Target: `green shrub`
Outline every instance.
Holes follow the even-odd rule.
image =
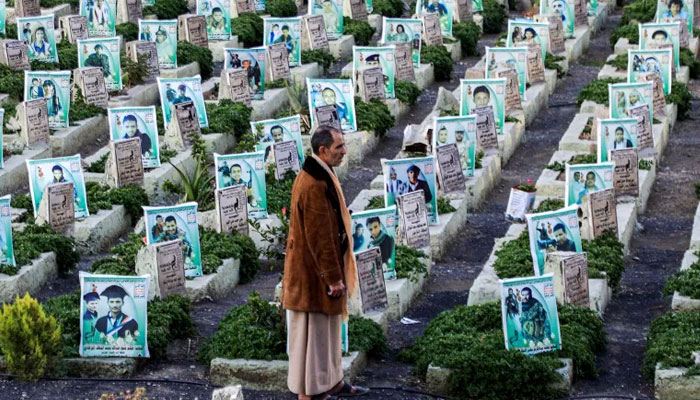
[[[369,210],[382,208],[385,207],[384,196],[382,195],[371,197],[368,204],[365,208],[365,210]]]
[[[608,106],[609,104],[609,95],[608,84],[611,84],[624,82],[624,80],[619,78],[607,78],[605,79],[595,80],[587,84],[579,93],[577,100],[577,106],[581,106],[584,101],[589,100],[593,101],[597,104]]]
[[[140,185],[132,184],[118,188],[114,188],[94,182],[86,182],[86,190],[88,198],[88,204],[90,209],[90,213],[95,213],[100,209],[111,209],[113,205],[123,205],[131,219],[132,224],[135,224],[143,214],[142,206],[146,206],[150,204],[149,199],[144,189]]]
[[[547,198],[541,202],[537,208],[532,211],[534,213],[538,213],[550,211],[555,211],[564,208],[564,201],[560,199]]]
[[[397,276],[397,278],[402,279],[402,278],[409,279],[414,282],[417,282],[419,276],[427,274],[428,271],[422,259],[429,258],[423,251],[403,245],[397,244],[395,258],[396,258],[395,269]]]
[[[623,14],[620,25],[627,25],[633,23],[635,26],[640,23],[650,22],[654,20],[656,9],[656,2],[649,0],[638,0],[640,1],[635,1],[627,5],[623,8]]]
[[[475,169],[480,169],[483,167],[482,164],[483,159],[485,155],[484,151],[482,150],[480,150],[480,151],[476,153],[475,162]]]
[[[321,50],[302,50],[301,55],[302,64],[307,64],[315,62],[322,66],[324,70],[328,70],[332,64],[337,61],[333,55],[328,52]]]
[[[210,103],[206,103],[206,109],[209,127],[202,130],[203,134],[212,133],[216,133],[233,134],[236,138],[240,138],[245,134],[250,132],[250,125],[252,109],[239,102],[234,102],[229,99],[221,99],[218,104]]]
[[[273,17],[296,17],[298,12],[296,4],[293,0],[267,0],[265,4],[266,8],[266,13],[270,14]]]
[[[79,67],[78,66],[77,44],[70,44],[67,40],[63,40],[57,43],[57,54],[59,59],[59,63],[47,62],[43,62],[36,60],[31,61],[31,69],[36,71],[45,70],[43,71],[58,70],[72,70]]]
[[[187,0],[155,0],[154,6],[148,6],[144,7],[143,12],[144,16],[152,14],[155,14],[159,20],[173,19],[177,19],[179,15],[189,13]]]
[[[125,23],[117,24],[115,27],[117,36],[121,35],[126,43],[131,41],[138,40],[138,34],[139,30],[138,25],[131,22],[127,22]]]
[[[688,269],[677,272],[667,280],[664,289],[664,296],[672,295],[676,291],[685,296],[695,299],[700,299],[700,261],[695,261]],[[700,252],[695,252],[696,256],[700,255]]]
[[[700,78],[700,62],[690,50],[686,48],[681,48],[679,55],[680,66],[689,66],[690,76],[691,79],[696,79]]]
[[[581,164],[593,164],[597,163],[597,154],[580,154],[579,155],[573,156],[567,161],[563,163],[556,161],[553,163],[546,166],[546,168],[555,171],[560,172],[564,172],[566,164],[574,165]]]
[[[614,67],[619,71],[625,71],[627,70],[628,62],[628,55],[626,54],[618,54],[613,60],[607,61],[606,60],[606,64],[612,65]]]
[[[373,14],[379,14],[385,17],[396,18],[401,17],[403,13],[404,5],[402,0],[373,0],[372,4],[373,6]]]
[[[270,214],[276,214],[281,213],[283,208],[289,209],[291,204],[291,193],[296,174],[292,171],[287,171],[287,172],[282,180],[277,180],[275,176],[275,165],[270,165],[267,170],[266,178],[267,209]]]
[[[693,367],[695,364],[692,353],[700,349],[700,336],[698,332],[700,328],[700,311],[683,311],[681,312],[672,312],[659,317],[652,321],[646,340],[646,350],[642,370],[647,380],[653,380],[656,366],[659,362],[662,368],[681,367]]]
[[[24,85],[24,71],[13,71],[7,66],[3,64],[0,64],[0,93],[5,93],[9,95],[12,100],[19,101],[23,101]]]
[[[17,24],[15,23],[6,23],[5,30],[5,34],[0,34],[0,38],[7,38],[11,39],[16,40],[18,36],[17,31]],[[11,7],[9,0],[6,4],[7,7]]]
[[[471,21],[467,22],[453,23],[453,36],[460,41],[463,56],[475,56],[479,54],[477,46],[479,38],[481,37],[481,32],[480,27],[475,23]]]
[[[60,349],[61,339],[61,331],[54,318],[46,315],[41,305],[26,292],[23,298],[17,297],[14,304],[3,304],[3,311],[0,317],[0,347],[7,365],[8,372],[15,374],[22,380],[37,380],[46,373],[51,372]]]
[[[370,319],[357,316],[351,315],[348,322],[348,342],[350,351],[358,351],[367,353],[372,356],[380,356],[385,353],[388,349],[387,339],[380,325]]]
[[[18,266],[28,265],[42,253],[54,251],[56,254],[56,261],[60,275],[64,275],[68,272],[73,269],[80,259],[80,255],[75,249],[75,243],[73,239],[67,236],[55,232],[47,225],[38,226],[31,223],[26,225],[23,231],[13,233],[13,243],[16,262]]]
[[[624,37],[628,39],[630,44],[639,44],[639,30],[638,25],[621,25],[614,29],[609,39],[612,49],[619,39]]]
[[[422,46],[421,51],[421,62],[423,63],[432,64],[434,67],[435,79],[439,81],[450,80],[453,68],[453,64],[451,56],[447,49],[441,45],[432,45],[430,46]]]
[[[530,251],[529,238],[529,234],[526,228],[518,238],[507,242],[500,249],[495,252],[496,259],[494,263],[494,268],[499,278],[503,279],[515,277],[522,277],[534,275],[534,267]]]
[[[640,159],[638,164],[638,168],[641,170],[651,170],[651,168],[653,165],[654,161],[649,159]]]
[[[107,115],[107,110],[92,104],[86,103],[80,89],[76,87],[76,97],[71,103],[69,115],[69,122],[70,124],[100,115]]]
[[[369,102],[363,102],[356,96],[355,103],[358,127],[359,130],[369,131],[373,131],[375,135],[382,137],[395,125],[395,119],[391,114],[387,106],[382,100],[374,99]]]
[[[437,202],[437,204],[438,214],[441,215],[454,212],[456,211],[456,208],[452,206],[449,199],[444,197],[438,197]]]
[[[263,20],[257,13],[244,13],[233,19],[231,19],[231,34],[237,36],[239,41],[243,43],[245,47],[249,48],[262,45],[264,33],[263,28]]]
[[[483,18],[483,29],[484,33],[500,33],[503,29],[506,18],[506,13],[503,6],[499,4],[496,0],[483,0],[483,10],[482,14]]]
[[[366,22],[358,20],[354,20],[348,17],[343,17],[343,33],[347,35],[352,35],[355,39],[355,44],[361,46],[365,46],[369,45],[371,39],[375,31],[375,29]]]
[[[196,335],[196,327],[190,315],[191,309],[191,304],[189,298],[175,295],[171,295],[164,299],[160,299],[156,298],[148,303],[148,344],[151,360],[158,360],[165,359],[168,345],[175,339],[185,339]]]
[[[203,269],[206,269],[205,274],[214,273],[222,263],[226,259],[232,258],[240,260],[240,283],[247,283],[253,280],[259,269],[259,253],[252,239],[239,233],[227,234],[218,233],[211,230],[206,230],[200,227],[200,241],[203,258]]]
[[[421,93],[421,91],[415,83],[406,81],[395,81],[395,93],[396,97],[403,103],[411,106],[415,104],[417,99]]]
[[[258,293],[253,291],[248,298],[248,303],[234,308],[228,312],[220,322],[216,332],[203,344],[199,351],[198,357],[200,361],[209,365],[212,359],[218,357],[232,359],[240,358],[262,360],[286,360],[286,337],[280,308],[259,297]]]
[[[199,64],[201,77],[203,81],[208,79],[212,76],[213,70],[213,56],[211,50],[208,48],[197,46],[185,41],[178,41],[177,48],[177,59],[179,65],[185,65],[195,61]]]
[[[77,0],[40,0],[39,3],[41,8],[50,8],[63,4],[70,4],[73,8],[77,8],[79,5],[79,1]]]
[[[137,61],[135,61],[130,58],[125,56],[121,58],[121,68],[123,85],[128,88],[144,83],[149,74],[146,55],[141,54],[137,55]]]
[[[565,59],[565,56],[554,55],[548,52],[547,51],[546,56],[544,63],[546,69],[555,70],[557,71],[557,77],[561,79],[566,75],[564,68],[557,62]]]
[[[60,351],[60,355],[65,358],[72,357],[79,357],[80,334],[81,318],[80,308],[81,304],[81,295],[79,289],[71,293],[47,299],[43,305],[46,315],[54,318],[61,330],[62,344]]]
[[[673,103],[677,105],[678,111],[678,118],[683,119],[687,118],[690,107],[691,109],[692,96],[687,87],[687,85],[679,81],[673,80],[672,85],[671,92],[672,93],[666,96],[666,103],[669,104]]]

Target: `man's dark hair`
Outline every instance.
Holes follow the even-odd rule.
[[[157,215],[156,217],[156,221],[158,219],[162,219],[163,218],[162,215]]]
[[[676,4],[681,8],[683,8],[683,2],[680,0],[670,0],[669,4],[668,6],[670,10],[671,5]]]
[[[230,168],[232,169],[236,167],[239,167],[237,168],[242,169],[241,165],[237,163],[235,164],[233,164]]]
[[[593,175],[594,179],[595,177],[595,173],[593,171],[589,171],[586,175],[586,178],[587,180],[589,175]]]
[[[668,38],[668,34],[665,31],[661,30],[657,30],[652,34],[652,38],[658,34],[662,34],[664,38]]]
[[[417,180],[421,172],[420,168],[414,164],[415,165],[411,165],[407,170],[407,172],[413,172],[415,175]]]
[[[482,85],[475,88],[473,95],[474,96],[479,93],[484,93],[490,96],[490,95],[489,91],[487,87]]]
[[[52,168],[52,172],[53,172],[57,170],[61,172],[63,172],[62,167],[59,165],[54,165]]]
[[[615,133],[617,133],[619,131],[623,133],[624,135],[624,131],[622,127],[618,127],[615,129]]]
[[[531,289],[529,287],[525,287],[521,289],[521,293],[528,292],[530,294],[532,294]]]
[[[222,14],[222,9],[219,7],[214,7],[212,10],[212,14],[216,12],[221,12]]]
[[[281,30],[289,30],[289,26],[287,25],[283,25],[281,28]]]
[[[125,116],[123,120],[124,123],[130,121],[137,122],[137,120],[135,116],[131,114],[128,114],[130,115]]]
[[[270,130],[271,133],[273,130],[278,129],[282,131],[283,131],[283,127],[280,125],[274,125]]]
[[[334,132],[341,133],[335,128],[328,126],[320,126],[316,128],[316,129],[311,138],[311,142],[312,150],[314,154],[318,155],[320,151],[320,147],[330,148],[334,141],[333,134]]]
[[[372,223],[379,223],[381,226],[381,222],[379,218],[379,217],[374,216],[376,217],[371,217],[367,219],[366,225],[369,227]]]
[[[553,231],[551,232],[554,232],[558,230],[564,230],[562,231],[566,232],[566,228],[564,224],[560,222],[555,225]]]
[[[166,217],[165,220],[166,224],[168,222],[176,222],[176,220],[174,216],[170,215]]]
[[[103,49],[103,46],[100,44],[98,44],[94,46],[94,50],[97,51],[99,49]]]

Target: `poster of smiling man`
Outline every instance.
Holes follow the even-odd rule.
[[[318,107],[333,105],[336,107],[342,130],[344,133],[357,131],[357,124],[355,112],[354,97],[354,88],[352,80],[348,79],[313,79],[307,78],[306,83],[308,94],[308,100],[312,129],[318,124],[314,110]]]
[[[385,206],[389,207],[397,204],[397,198],[404,194],[414,192],[419,190],[423,190],[429,224],[438,224],[437,199],[437,193],[434,156],[426,157],[389,160],[381,159],[385,188],[384,196],[385,198]]]
[[[547,51],[549,51],[549,23],[536,22],[528,20],[508,20],[508,31],[506,45],[508,47],[528,47],[532,44],[539,44],[541,47],[542,55],[542,59],[545,60]]]
[[[258,152],[221,155],[214,152],[214,157],[216,176],[216,188],[220,189],[238,185],[245,185],[246,189],[248,215],[252,218],[259,219],[268,217],[266,188],[265,177],[264,151],[256,151]]]
[[[518,79],[518,90],[522,101],[526,100],[527,68],[527,57],[528,49],[524,48],[506,48],[490,47],[486,46],[486,53],[487,78],[491,79],[498,78],[498,71],[505,69],[515,69]]]
[[[274,164],[275,160],[273,148],[273,144],[291,141],[295,141],[297,146],[299,163],[302,165],[304,160],[304,154],[299,115],[295,115],[289,117],[250,122],[251,130],[258,140],[256,147],[256,151],[263,151],[265,155],[264,158],[266,165]]]
[[[391,18],[383,17],[382,40],[382,44],[387,44],[407,42],[411,43],[413,64],[414,68],[420,68],[420,56],[422,37],[422,22],[420,19],[398,18]]]
[[[643,50],[652,49],[657,49],[672,48],[673,52],[673,60],[676,71],[680,66],[679,58],[680,50],[680,26],[681,22],[669,22],[667,23],[651,23],[639,24],[639,49]]]
[[[476,148],[476,115],[470,115],[466,116],[442,117],[436,118],[433,125],[432,146],[434,152],[437,147],[452,143],[456,143],[459,154],[461,167],[465,177],[469,177],[474,176]]]
[[[17,18],[17,38],[27,43],[29,56],[30,61],[36,60],[49,63],[59,63],[56,45],[56,37],[54,27],[54,14],[46,15],[31,17]]]
[[[361,68],[380,67],[384,76],[384,87],[386,98],[390,99],[395,97],[395,91],[394,87],[395,79],[395,65],[394,54],[395,50],[393,46],[375,47],[369,47],[353,46],[353,74],[356,85],[360,83],[359,74]]]
[[[207,35],[208,40],[229,40],[231,33],[231,0],[197,0],[197,14],[205,16]]]
[[[454,17],[454,9],[455,5],[453,0],[417,0],[415,12],[418,17],[424,14],[437,13],[439,20],[442,33],[443,36],[451,37]],[[477,8],[473,6],[473,10],[477,12]]]
[[[35,215],[37,215],[44,191],[47,186],[57,183],[72,182],[74,189],[74,194],[73,198],[75,217],[77,219],[85,218],[89,216],[87,201],[87,197],[81,162],[80,154],[72,156],[55,158],[50,158],[35,160],[26,160],[29,180],[30,192]]]
[[[628,83],[645,82],[646,80],[640,77],[641,74],[652,73],[657,73],[661,77],[663,84],[664,94],[668,96],[671,92],[672,82],[672,71],[673,67],[672,63],[673,55],[672,49],[662,49],[644,50],[632,49],[628,50]]]
[[[126,276],[90,274],[81,271],[79,276],[81,300],[80,305],[80,330],[81,334],[79,352],[82,357],[149,357],[147,334],[147,315],[148,293],[150,276]]]
[[[288,53],[289,67],[291,68],[301,65],[301,35],[302,17],[284,18],[271,18],[267,17],[263,18],[264,24],[264,45],[268,45],[278,43],[284,43]]]
[[[657,3],[655,20],[658,22],[667,22],[674,21],[681,19],[686,21],[688,32],[692,32],[694,26],[695,0],[658,0]]]
[[[464,116],[474,114],[474,110],[479,107],[492,106],[495,119],[496,130],[498,134],[502,134],[505,121],[505,103],[506,79],[465,79],[461,80],[460,93],[460,115]]]
[[[177,68],[177,33],[178,21],[176,20],[139,20],[139,38],[143,41],[154,42],[156,45],[159,65],[160,69],[172,69]]]
[[[544,274],[546,254],[552,252],[557,251],[582,252],[582,248],[578,217],[577,218],[578,207],[572,206],[555,211],[532,214],[526,214],[528,229],[531,254],[535,275],[539,276]]]
[[[194,201],[183,204],[165,207],[143,207],[145,214],[147,244],[160,243],[181,239],[182,250],[184,259],[185,277],[192,277],[202,276],[202,264],[197,213],[198,204]]]
[[[110,136],[112,140],[128,139],[136,137],[140,138],[143,168],[154,168],[160,166],[160,154],[155,105],[147,107],[132,107],[112,108],[108,109],[108,117],[110,129]]]
[[[636,83],[625,83],[609,84],[609,96],[610,118],[625,118],[629,116],[629,109],[642,105],[648,105],[650,112],[650,120],[653,120],[653,82],[640,82]]]
[[[356,253],[373,248],[379,248],[381,253],[382,267],[384,274],[384,279],[396,279],[395,264],[395,254],[396,232],[398,225],[398,220],[396,206],[393,206],[379,209],[360,212],[356,212],[351,215],[352,221],[353,251]]]
[[[598,124],[597,147],[597,158],[599,163],[607,162],[610,158],[610,152],[616,150],[637,148],[638,142],[638,131],[637,126],[638,122],[636,118],[622,118],[620,119],[607,119],[599,120]]]
[[[193,77],[185,78],[164,78],[158,77],[157,79],[164,120],[164,127],[166,130],[173,117],[175,105],[181,103],[192,101],[197,112],[197,117],[199,125],[202,129],[208,127],[208,122],[202,90],[201,78],[198,74]]]
[[[565,38],[574,38],[575,22],[575,0],[542,0],[540,3],[540,14],[548,14],[550,13],[561,16]]]
[[[27,101],[42,98],[47,99],[47,106],[49,127],[54,128],[61,128],[69,126],[70,93],[71,85],[71,71],[58,71],[54,72],[50,71],[43,72],[25,71],[24,82],[24,97]]]
[[[264,96],[266,63],[265,56],[265,47],[257,47],[248,49],[240,48],[224,48],[224,69],[231,69],[242,68],[247,71],[249,91],[251,95],[251,100],[263,100]]]
[[[565,185],[566,189],[565,196],[565,205],[568,206],[576,204],[580,206],[586,199],[586,197],[589,193],[614,187],[614,171],[615,165],[612,161],[598,164],[578,164],[574,165],[566,164],[565,179]]]

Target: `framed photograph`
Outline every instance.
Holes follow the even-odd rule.
[[[219,189],[242,184],[246,186],[246,190],[248,215],[252,218],[259,219],[268,218],[265,175],[264,150],[251,153],[244,153],[225,155],[214,153],[214,157],[216,174],[216,187]]]
[[[308,15],[321,15],[323,18],[327,36],[329,40],[336,40],[343,36],[343,0],[316,0],[308,2]]]
[[[443,36],[452,37],[452,30],[454,17],[455,5],[453,0],[417,0],[416,5],[415,14],[419,17],[424,14],[437,13],[440,23],[441,30]],[[474,2],[472,2],[472,7],[473,11],[478,11],[479,8],[474,7]]]
[[[385,94],[387,99],[395,98],[395,91],[394,87],[395,79],[395,50],[393,46],[375,47],[353,46],[353,74],[356,85],[360,82],[359,75],[360,68],[371,67],[381,67],[384,77],[384,86]]]
[[[565,196],[565,206],[577,205],[581,205],[589,193],[614,187],[614,171],[615,165],[612,161],[596,164],[580,164],[574,165],[566,164],[565,179],[565,185],[566,189]]]
[[[69,115],[71,95],[71,71],[25,71],[24,78],[24,98],[27,100],[33,100],[43,98],[47,100],[47,107],[49,127],[57,129],[69,126]]]
[[[499,69],[515,69],[518,79],[518,89],[521,100],[526,100],[527,68],[527,59],[528,49],[517,47],[508,48],[490,47],[486,46],[486,51],[487,79],[493,79],[498,78],[497,73]]]
[[[202,128],[208,127],[208,122],[205,104],[203,97],[200,74],[193,77],[185,78],[164,78],[158,77],[157,79],[164,121],[165,130],[172,119],[175,105],[181,103],[192,101],[196,109],[199,126]]]
[[[670,95],[672,86],[673,54],[672,48],[666,49],[642,50],[632,49],[628,50],[628,83],[645,82],[647,80],[641,79],[640,74],[653,73],[657,73],[661,78],[663,83],[664,95]]]
[[[391,18],[383,17],[382,40],[382,44],[389,44],[406,42],[411,43],[413,64],[414,68],[420,68],[420,56],[422,37],[422,22],[420,19],[398,18]]]
[[[202,262],[197,215],[197,202],[189,202],[180,205],[161,207],[143,207],[145,214],[147,244],[160,243],[180,239],[182,247],[184,261],[185,277],[192,277],[202,276]]]
[[[352,80],[348,79],[313,79],[307,78],[306,83],[308,94],[308,101],[312,128],[318,124],[314,110],[318,107],[330,105],[335,105],[342,129],[344,133],[357,131],[357,122],[355,113],[354,96],[354,88]]]
[[[143,41],[154,42],[156,45],[159,67],[161,69],[172,69],[177,68],[177,45],[178,37],[177,33],[178,25],[178,20],[143,20],[139,19],[139,39]]]
[[[357,253],[373,248],[380,249],[382,269],[384,273],[384,279],[396,279],[395,262],[395,248],[398,224],[397,210],[395,206],[360,212],[356,212],[351,215],[352,221],[353,251]]]
[[[197,15],[203,15],[206,19],[207,38],[210,40],[229,40],[231,35],[231,9],[232,5],[231,0],[197,0],[196,4],[197,10]]]
[[[582,253],[582,247],[578,215],[578,207],[572,206],[553,211],[534,214],[526,214],[528,229],[531,253],[534,269],[534,275],[539,276],[544,274],[545,261],[547,253],[557,251],[564,251]]]
[[[610,160],[610,152],[616,150],[637,148],[638,142],[638,122],[636,118],[622,118],[620,119],[607,119],[599,120],[598,124],[597,147],[597,158],[599,163],[603,163]]]
[[[432,148],[435,149],[440,146],[456,142],[459,153],[461,167],[465,177],[469,177],[474,176],[477,141],[476,132],[476,123],[477,117],[474,115],[467,116],[439,117],[434,120],[432,140]]]
[[[264,24],[264,45],[279,43],[284,43],[288,53],[289,67],[301,66],[301,35],[302,17],[280,18],[273,18],[267,17],[263,18]]]
[[[112,108],[108,109],[108,117],[110,132],[110,136],[112,140],[128,139],[136,137],[140,138],[141,144],[142,162],[144,168],[155,168],[161,165],[158,133],[155,106],[148,106],[146,107],[132,107]]]
[[[101,67],[103,70],[105,85],[109,91],[116,91],[122,89],[122,77],[120,61],[120,55],[121,37],[106,37],[102,38],[78,39],[77,42],[79,67]]]
[[[40,16],[17,18],[17,31],[18,39],[26,42],[28,46],[28,53],[30,61],[35,60],[50,63],[59,63],[56,45],[56,39],[54,23],[54,14]]]
[[[277,119],[271,119],[253,122],[250,122],[251,130],[259,140],[256,146],[256,151],[264,151],[264,155],[265,165],[275,164],[275,158],[272,144],[290,141],[296,142],[297,151],[300,164],[303,164],[304,158],[303,142],[301,137],[300,118],[298,114],[293,116]]]
[[[651,23],[639,24],[639,49],[643,50],[652,49],[672,48],[674,64],[676,69],[680,68],[679,54],[680,52],[680,26],[681,22],[669,22],[665,23]]]
[[[249,90],[251,96],[251,100],[264,100],[266,62],[265,51],[265,47],[257,47],[248,49],[224,48],[224,69],[233,69],[242,68],[247,71]]]
[[[496,130],[498,134],[503,134],[503,129],[505,121],[505,103],[506,81],[505,77],[500,79],[465,79],[461,80],[460,93],[460,115],[464,116],[466,115],[475,114],[475,109],[480,107],[491,106],[493,110],[495,120]]]
[[[388,160],[384,159],[381,160],[385,186],[385,206],[389,207],[397,204],[397,198],[404,194],[414,192],[419,190],[423,190],[429,224],[438,224],[436,174],[434,155],[429,157]]]
[[[116,36],[116,24],[117,0],[80,0],[80,15],[87,17],[88,25],[88,37],[92,38],[97,37],[109,37]]]
[[[547,14],[551,13],[561,16],[564,33],[566,38],[574,38],[575,22],[575,0],[544,0],[540,2],[540,14]]]
[[[72,182],[74,187],[74,203],[75,219],[85,218],[89,216],[87,201],[87,197],[81,162],[80,154],[72,156],[55,158],[50,158],[35,160],[26,160],[26,164],[28,169],[30,192],[35,215],[37,215],[45,188],[51,184],[67,182]]]

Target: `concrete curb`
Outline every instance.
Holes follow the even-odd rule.
[[[240,260],[230,258],[223,260],[222,265],[219,266],[216,273],[206,275],[186,280],[185,284],[188,298],[193,302],[199,301],[209,297],[213,299],[222,298],[230,295],[239,282],[240,274]]]
[[[660,400],[691,400],[700,398],[700,376],[694,375],[687,375],[688,368],[671,368],[663,369],[660,364],[657,364],[655,372],[654,383],[655,399]]]
[[[9,303],[15,300],[16,296],[23,296],[26,291],[31,295],[35,296],[45,283],[54,279],[58,273],[58,268],[56,262],[56,255],[52,252],[43,253],[30,264],[22,267],[17,274],[10,276],[4,274],[0,274],[0,303]]]
[[[30,148],[25,148],[22,154],[18,155],[13,155],[6,159],[4,163],[4,168],[0,169],[0,192],[5,193],[12,193],[17,191],[22,188],[28,188],[28,173],[25,161],[31,159],[41,159],[51,157],[51,148],[45,144],[37,144]]]

